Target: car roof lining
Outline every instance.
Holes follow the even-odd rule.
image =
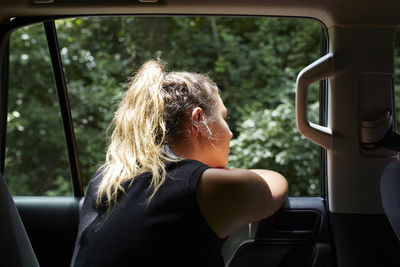
[[[182,15],[262,15],[285,16],[297,16],[315,18],[321,21],[329,28],[335,26],[357,26],[361,25],[376,26],[396,26],[400,24],[400,17],[397,12],[400,8],[400,2],[396,0],[387,0],[383,6],[381,1],[369,0],[354,0],[350,1],[344,0],[327,1],[315,0],[234,0],[204,0],[200,1],[188,0],[160,0],[156,3],[143,3],[136,0],[105,0],[101,1],[87,0],[72,1],[68,0],[55,0],[51,3],[35,3],[36,0],[6,0],[1,3],[2,10],[0,20],[7,17],[28,16],[46,16],[69,15],[78,16],[85,15],[106,14],[115,15],[130,14],[165,15],[169,14]]]

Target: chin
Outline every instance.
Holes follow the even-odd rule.
[[[222,164],[221,165],[219,168],[223,168],[227,167],[228,163],[228,161],[226,161]]]
[[[228,162],[228,158],[224,159],[215,160],[207,162],[202,162],[213,168],[225,168],[227,166]]]
[[[226,163],[222,162],[217,162],[219,163],[209,164],[208,164],[210,167],[215,168],[225,168],[227,164],[227,161]]]

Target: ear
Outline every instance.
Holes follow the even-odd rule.
[[[204,112],[201,107],[197,107],[193,109],[190,115],[189,130],[189,135],[192,137],[204,137],[204,133],[201,128],[200,123],[204,118]]]
[[[204,113],[202,109],[203,108],[197,107],[193,109],[191,115],[191,120],[197,123],[198,123],[203,120],[204,116]]]

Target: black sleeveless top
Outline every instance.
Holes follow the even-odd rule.
[[[146,173],[137,176],[132,184],[120,198],[110,213],[97,210],[95,206],[96,190],[101,178],[101,173],[97,173],[90,182],[82,209],[78,237],[72,262],[72,266],[225,266],[220,252],[223,240],[218,237],[209,226],[198,206],[196,198],[196,189],[199,179],[204,171],[210,167],[200,162],[193,160],[184,160],[167,164],[168,175],[165,182],[159,189],[150,203],[146,205],[146,200],[151,193],[148,189],[152,174]]]

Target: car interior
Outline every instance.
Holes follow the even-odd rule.
[[[398,155],[400,140],[397,134],[396,111],[400,105],[394,101],[400,97],[395,91],[396,79],[397,53],[395,49],[397,28],[400,23],[400,1],[352,0],[317,1],[313,0],[237,0],[233,1],[219,0],[112,0],[97,1],[37,0],[7,0],[0,3],[0,166],[1,173],[0,182],[0,263],[5,266],[69,266],[78,229],[80,208],[84,198],[84,181],[91,177],[81,174],[82,154],[76,139],[77,129],[74,125],[74,99],[68,92],[71,88],[70,71],[65,61],[64,39],[69,37],[58,29],[63,22],[58,21],[84,17],[120,16],[136,16],[140,18],[181,17],[293,18],[310,19],[321,25],[321,32],[319,57],[310,62],[304,62],[304,67],[293,80],[295,95],[292,115],[296,118],[297,132],[318,146],[319,194],[310,196],[291,195],[278,212],[269,218],[248,225],[230,236],[226,241],[221,252],[227,266],[400,266],[399,250],[400,224],[399,185],[400,173]],[[59,139],[66,143],[64,158],[72,188],[71,195],[23,195],[15,193],[17,189],[7,184],[7,166],[11,164],[6,154],[12,151],[8,135],[13,121],[20,113],[10,112],[10,104],[18,81],[13,80],[19,68],[13,68],[13,32],[32,25],[43,25],[43,40],[49,52],[46,73],[53,86],[61,116]],[[319,89],[319,120],[311,119],[309,99],[312,85]],[[40,169],[41,164],[33,160],[25,163]],[[21,175],[21,182],[16,183],[22,188],[27,177]],[[48,160],[55,161],[55,155],[50,155]],[[37,149],[33,143],[30,150]],[[39,172],[45,176],[47,170]]]

